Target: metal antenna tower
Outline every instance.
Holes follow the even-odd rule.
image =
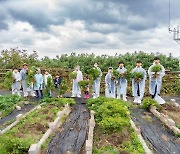
[[[178,26],[171,29],[171,0],[169,0],[169,32],[172,33],[173,33],[173,40],[176,41],[180,46],[180,29],[178,24]],[[179,70],[180,68],[180,50],[179,52]]]

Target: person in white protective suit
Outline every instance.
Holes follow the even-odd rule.
[[[94,69],[97,69],[98,70],[100,74],[98,78],[96,78],[93,82],[93,87],[92,85],[93,89],[93,98],[95,98],[99,97],[100,93],[100,84],[102,73],[101,69],[99,68],[97,63],[94,64]]]
[[[21,96],[20,92],[21,84],[21,76],[18,70],[19,69],[14,69],[13,71],[13,75],[14,79],[12,85],[12,94],[16,94],[20,96]]]
[[[23,65],[23,68],[20,72],[22,81],[22,85],[24,96],[24,97],[28,97],[28,93],[30,92],[30,94],[33,98],[35,95],[33,87],[33,83],[29,86],[28,87],[26,79],[28,72],[28,66],[25,62]]]
[[[44,82],[45,90],[47,86],[47,82],[48,78],[51,78],[51,82],[53,82],[52,76],[49,72],[49,70],[45,70],[44,78]],[[52,97],[52,91],[50,89],[48,92],[48,97]]]
[[[36,71],[36,73],[34,77],[35,82],[34,85],[34,89],[36,93],[36,98],[40,98],[38,97],[43,98],[43,93],[42,89],[43,89],[44,78],[42,74],[41,75],[41,70],[38,68]]]
[[[159,57],[156,57],[155,56],[153,65],[150,66],[148,70],[149,80],[149,90],[152,97],[154,99],[160,104],[164,104],[166,102],[160,97],[160,93],[162,85],[162,79],[164,75],[165,77],[165,71],[164,67],[160,64],[160,60]],[[156,65],[160,65],[161,67],[161,71],[159,72],[152,72],[152,67]]]
[[[126,68],[124,66],[124,62],[119,62],[119,68],[116,70],[120,73],[121,77],[117,79],[117,99],[120,99],[121,98],[121,94],[123,99],[125,101],[127,101],[126,95],[127,89],[127,79],[125,78],[126,72]]]
[[[105,96],[108,97],[115,98],[115,77],[113,75],[113,68],[111,67],[109,67],[108,72],[105,77],[105,82],[106,86],[105,91]]]
[[[72,95],[71,97],[81,97],[81,90],[79,84],[78,86],[78,82],[82,81],[83,80],[83,76],[81,71],[80,70],[80,66],[76,66],[74,72],[78,73],[77,74],[76,78],[74,79],[73,80]]]
[[[143,74],[143,78],[136,78],[138,79],[133,78],[132,81],[132,91],[134,99],[134,103],[142,104],[141,103],[141,102],[143,98],[145,90],[145,80],[147,79],[147,75],[146,70],[142,68],[142,63],[139,59],[136,63],[136,69],[135,67],[132,71],[132,73],[139,72]]]

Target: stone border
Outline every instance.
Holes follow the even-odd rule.
[[[177,102],[176,104],[176,100],[174,99],[172,99],[170,100],[172,104],[179,108],[180,108],[180,106]]]
[[[65,115],[70,115],[68,114],[72,111],[71,110],[68,104],[66,104],[64,110],[60,111],[57,114],[57,118],[53,121],[55,122],[50,122],[49,124],[49,128],[39,141],[37,144],[31,144],[30,148],[29,149],[28,154],[40,154],[41,152],[41,147],[44,142],[48,139],[50,135],[56,131],[62,124],[61,122],[61,118]]]
[[[40,109],[41,107],[41,105],[45,104],[43,103],[39,105],[32,109],[28,112],[23,115],[24,114],[20,114],[16,116],[16,121],[15,121],[8,126],[3,130],[0,130],[0,136],[7,132],[7,131],[11,129],[19,123],[21,119],[25,118],[26,116],[37,109]]]
[[[164,115],[163,113],[158,112],[156,107],[155,106],[151,106],[150,110],[153,114],[153,115],[159,119],[161,119],[159,120],[163,123],[171,130],[176,134],[180,134],[180,129],[176,127],[174,120],[171,119],[171,117],[170,119],[168,115]]]
[[[153,154],[153,153],[149,148],[146,143],[141,134],[141,130],[140,129],[136,127],[135,123],[131,120],[130,121],[131,125],[134,131],[137,135],[139,140],[141,143],[143,147],[143,149],[144,149],[146,154]]]
[[[95,112],[91,110],[90,112],[91,116],[90,120],[89,121],[89,126],[88,139],[86,141],[85,146],[86,154],[92,154],[93,140],[93,136],[95,124],[95,122],[94,118]]]

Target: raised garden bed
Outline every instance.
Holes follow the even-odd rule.
[[[69,103],[70,104],[74,104],[74,100],[70,99],[60,98],[61,99],[57,99],[51,98],[53,99],[44,99],[44,102],[46,102],[42,107],[37,110],[36,110],[28,115],[23,119],[13,128],[6,133],[1,136],[0,145],[0,150],[2,154],[9,153],[16,153],[21,154],[28,153],[28,152],[30,145],[38,142],[49,127],[49,123],[54,121],[56,117],[57,112],[61,110],[63,110],[65,104]]]
[[[15,109],[17,105],[19,106],[23,106],[23,102],[22,104],[23,98],[20,97],[16,95],[8,95],[6,96],[0,96],[0,118],[1,118],[9,114]]]
[[[74,98],[76,102],[76,104],[72,109],[72,111],[67,118],[65,122],[61,127],[62,128],[58,130],[48,146],[47,153],[48,154],[62,153],[63,154],[67,153],[71,154],[84,153],[84,144],[86,140],[88,130],[89,122],[89,112],[87,108],[86,107],[86,100],[82,98]]]
[[[109,98],[99,97],[101,98],[93,99],[89,99],[87,103],[89,109],[93,110],[96,112],[95,117],[96,124],[94,132],[93,147],[93,153],[97,154],[108,153],[118,154],[120,153],[124,154],[133,153],[141,154],[145,153],[144,149],[132,127],[130,121],[130,117],[129,113],[128,108],[126,105],[126,102],[119,100]]]
[[[165,114],[163,115],[168,115],[168,117],[172,119],[175,123],[176,127],[178,127],[180,130],[180,105],[178,108],[175,104],[171,103],[167,103],[163,105],[162,106],[160,112],[161,113]]]

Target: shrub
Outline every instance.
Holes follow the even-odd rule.
[[[156,106],[159,110],[161,106],[154,100],[150,98],[145,98],[143,101],[142,108],[147,109],[145,110],[149,110],[151,106]]]

